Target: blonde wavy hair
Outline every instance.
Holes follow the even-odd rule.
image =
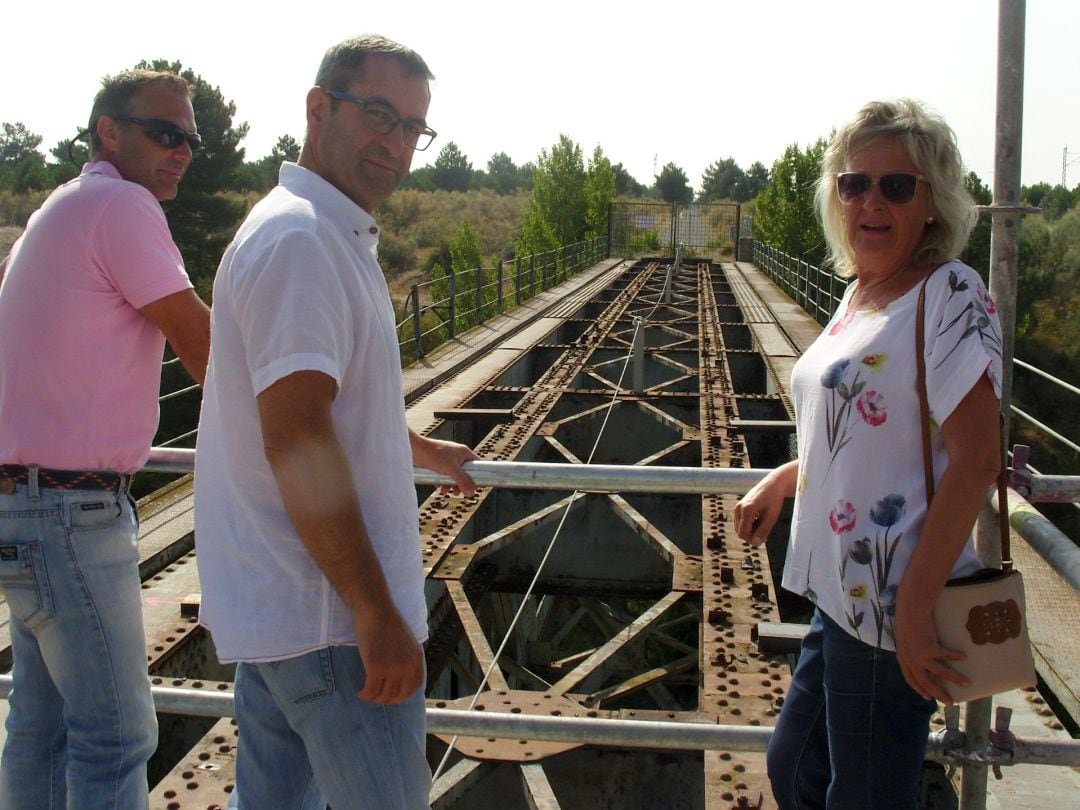
[[[856,269],[855,256],[848,239],[840,201],[836,190],[836,176],[846,170],[849,157],[880,138],[896,138],[927,182],[930,190],[933,223],[928,224],[914,254],[913,264],[935,267],[958,256],[966,245],[977,216],[974,202],[963,185],[963,166],[953,131],[940,115],[912,99],[898,99],[890,101],[873,101],[863,106],[856,115],[833,135],[825,151],[815,197],[815,205],[822,224],[828,248],[828,259],[837,275],[852,276]]]

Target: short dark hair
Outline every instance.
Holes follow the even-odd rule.
[[[315,85],[328,90],[346,90],[349,83],[362,76],[365,60],[368,55],[384,55],[394,58],[404,69],[407,75],[433,80],[434,76],[423,58],[410,48],[377,34],[364,34],[347,40],[328,48],[317,71]]]
[[[170,71],[158,71],[143,69],[131,69],[103,78],[102,87],[95,97],[88,125],[90,149],[92,155],[102,147],[97,132],[98,121],[104,116],[112,118],[131,114],[134,98],[143,87],[156,83],[161,83],[190,98],[193,94],[193,87],[185,78]]]

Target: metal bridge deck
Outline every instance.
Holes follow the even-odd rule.
[[[493,489],[468,500],[422,492],[421,520],[431,613],[429,705],[455,707],[467,702],[522,600],[523,585],[563,508],[573,511],[574,536],[563,543],[485,689],[484,699],[523,712],[772,725],[787,679],[785,662],[758,654],[750,636],[756,622],[779,620],[768,557],[741,546],[726,523],[734,497],[675,498],[586,494],[576,501],[558,494]],[[785,451],[784,441],[737,436],[732,419],[788,419],[790,366],[821,328],[748,263],[693,265],[675,281],[670,305],[662,300],[662,264],[612,260],[600,264],[432,352],[404,373],[410,427],[473,444],[485,459],[582,461],[598,432],[598,414],[616,389],[615,361],[628,351],[632,317],[651,313],[645,392],[620,398],[612,418],[617,440],[597,445],[598,463],[649,463],[685,466],[767,466],[760,459]],[[685,753],[461,740],[435,788],[434,808],[772,808],[761,755],[730,752]],[[228,688],[231,672],[214,660],[212,646],[193,618],[197,588],[189,478],[140,502],[148,660],[155,680],[209,690]],[[153,809],[223,807],[232,784],[235,727],[232,722],[162,716],[160,753],[150,765]],[[1060,590],[1018,552],[1019,565],[1031,577],[1032,634],[1042,669],[1074,697],[1080,681],[1072,622],[1080,620],[1075,593]],[[990,807],[1042,807],[1080,790],[1080,776],[1067,769],[1025,766],[1006,770],[1003,782],[992,782]],[[1067,734],[1037,693],[1015,693],[999,701],[1015,707],[1013,730],[1022,736]],[[0,605],[0,647],[9,663],[6,605]],[[431,737],[430,753],[437,762],[449,741]],[[948,798],[927,796],[927,807],[948,807]],[[509,422],[486,421],[495,410],[509,414]]]

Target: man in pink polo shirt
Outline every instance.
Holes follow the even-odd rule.
[[[0,586],[9,606],[14,678],[0,772],[0,808],[147,808],[146,762],[156,747],[156,720],[148,682],[138,569],[137,514],[128,490],[129,476],[145,464],[157,424],[161,361],[166,338],[192,377],[203,383],[209,350],[209,311],[192,289],[159,202],[173,197],[199,143],[188,82],[169,72],[129,71],[105,79],[90,116],[91,161],[77,178],[55,190],[32,218],[8,258],[0,292]]]

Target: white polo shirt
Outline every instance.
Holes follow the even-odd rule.
[[[223,257],[214,285],[211,352],[200,421],[195,478],[196,549],[202,588],[201,623],[210,630],[222,662],[280,660],[334,644],[356,644],[353,617],[307,551],[288,518],[264,450],[255,396],[278,380],[303,369],[323,372],[337,381],[338,393],[332,409],[335,430],[349,461],[363,521],[399,611],[421,642],[427,635],[417,508],[393,308],[376,256],[378,229],[370,216],[320,176],[288,162],[281,167],[280,184],[255,206]]]

